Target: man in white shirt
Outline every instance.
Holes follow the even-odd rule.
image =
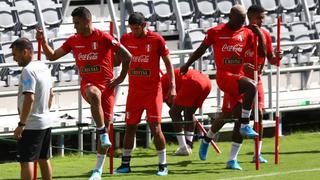
[[[32,180],[34,177],[33,171],[34,161],[38,161],[40,166],[42,179],[48,180],[52,180],[52,168],[49,160],[50,156],[51,125],[49,111],[53,97],[51,77],[48,67],[41,61],[32,61],[34,55],[32,43],[26,38],[20,38],[13,42],[11,46],[14,59],[18,64],[19,66],[23,67],[20,78],[18,96],[18,109],[20,120],[17,127],[14,132],[14,136],[18,140],[17,151],[18,155],[17,156],[21,166],[21,179]]]

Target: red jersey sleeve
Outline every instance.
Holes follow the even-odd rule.
[[[160,50],[160,56],[166,56],[170,54],[168,53],[170,53],[165,41],[163,37],[159,35]]]
[[[120,47],[120,42],[118,41],[109,34],[107,33],[103,33],[103,38],[107,47],[104,48],[110,49],[114,52],[118,50]]]
[[[214,40],[215,36],[214,38],[215,34],[215,30],[212,28],[208,30],[204,39],[203,42],[205,45],[209,46],[213,44],[214,44]]]
[[[71,42],[71,38],[73,38],[73,36],[72,36],[68,38],[63,44],[60,48],[61,48],[67,53],[69,53],[72,49],[71,43],[69,42]]]

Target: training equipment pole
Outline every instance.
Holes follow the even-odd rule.
[[[277,59],[277,65],[276,63],[277,68],[276,75],[276,116],[275,137],[275,164],[278,164],[279,162],[279,125],[280,121],[279,116],[279,96],[280,78],[280,59]],[[280,34],[281,18],[282,17],[278,16],[277,27],[277,44],[276,48],[277,52],[280,52]]]
[[[38,39],[37,42],[38,40],[38,49],[37,58],[40,62],[41,60],[41,51],[42,39]],[[34,164],[34,178],[32,179],[37,180],[37,161],[35,161]]]
[[[207,132],[198,120],[195,120],[196,126],[203,132],[206,137],[207,133]],[[221,150],[219,148],[212,139],[210,142],[211,145],[215,150],[218,154],[221,154]]]
[[[111,142],[112,146],[109,149],[109,172],[112,176],[113,172],[113,164],[114,148],[114,135],[113,120],[111,120],[110,123],[109,134],[109,138]],[[111,36],[114,36],[114,25],[112,21],[110,21],[110,31],[109,31]],[[111,57],[113,60],[113,52],[111,52]]]
[[[255,160],[256,170],[259,170],[260,168],[259,155],[259,138],[260,134],[259,129],[259,119],[258,104],[259,106],[258,97],[258,90],[257,90],[256,93],[254,101],[254,127],[255,131],[259,134],[255,139]],[[258,53],[257,47],[258,39],[256,35],[254,37],[254,78],[256,85],[257,89],[258,89]]]

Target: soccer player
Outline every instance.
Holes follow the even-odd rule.
[[[140,122],[141,116],[144,110],[146,110],[146,119],[154,138],[154,142],[159,158],[159,169],[156,174],[160,176],[164,176],[168,174],[168,170],[166,162],[166,157],[165,138],[161,129],[161,125],[162,105],[163,101],[160,77],[160,57],[162,57],[168,73],[169,81],[169,88],[167,97],[171,103],[176,94],[173,68],[169,56],[169,51],[163,38],[159,35],[147,29],[146,28],[146,22],[142,13],[138,12],[134,12],[129,17],[129,25],[131,32],[122,36],[121,43],[130,51],[133,56],[129,71],[129,87],[126,106],[126,126],[123,144],[123,153],[121,166],[116,169],[116,173],[127,173],[131,172],[130,163],[134,142],[134,139],[138,123]]]
[[[49,112],[53,96],[52,88],[51,75],[47,66],[42,61],[32,61],[34,55],[32,43],[26,38],[19,38],[13,42],[11,46],[14,60],[18,63],[19,66],[23,67],[19,84],[18,97],[18,111],[20,120],[14,132],[14,137],[18,139],[17,148],[17,155],[21,168],[21,179],[28,180],[32,180],[34,177],[33,169],[34,165],[34,161],[38,161],[40,166],[42,179],[48,180],[52,180],[52,170],[50,160],[51,122]]]
[[[210,92],[211,90],[211,83],[209,78],[205,75],[198,71],[194,70],[189,70],[185,75],[181,75],[179,69],[175,69],[174,72],[175,76],[176,90],[177,95],[173,102],[169,103],[168,99],[164,98],[164,101],[170,107],[169,114],[172,119],[174,123],[174,131],[178,134],[177,137],[179,147],[175,153],[175,155],[187,156],[191,154],[193,146],[194,124],[195,119],[196,121],[195,113],[197,109],[201,107],[204,101]],[[168,93],[169,87],[169,82],[168,74],[164,74],[161,79],[163,94],[164,97]],[[184,112],[184,119],[185,125],[181,124],[183,120],[181,113]]]
[[[111,146],[108,135],[109,122],[112,121],[115,94],[114,87],[121,83],[125,79],[131,58],[131,54],[116,40],[109,34],[93,27],[92,22],[92,17],[90,11],[84,7],[79,7],[73,10],[72,14],[74,26],[76,33],[67,39],[61,47],[55,50],[52,49],[44,38],[42,30],[38,29],[37,32],[37,38],[42,38],[43,49],[47,58],[52,61],[58,59],[63,56],[72,51],[81,77],[81,90],[82,96],[90,105],[92,116],[97,126],[96,130],[98,135],[97,162],[96,166],[91,177],[97,179],[101,178],[102,170],[107,149]],[[113,74],[113,63],[111,57],[111,52],[115,52],[115,56],[122,56],[122,69],[120,75],[114,79]]]
[[[266,56],[269,63],[275,65],[282,57],[281,52],[274,52],[272,45],[272,40],[269,32],[265,29],[261,27],[265,17],[265,9],[262,7],[257,5],[253,5],[248,8],[247,15],[249,21],[249,25],[256,24],[261,30],[264,36],[266,44]],[[261,154],[262,141],[263,133],[263,126],[262,122],[263,116],[264,100],[264,96],[263,85],[261,79],[261,73],[263,69],[265,62],[265,57],[258,57],[258,82],[257,86],[258,92],[258,99],[259,121],[259,149],[258,154],[260,163],[267,163],[267,161]],[[254,72],[253,74],[254,68],[254,52],[253,48],[246,49],[245,58],[245,63],[243,69],[246,77],[254,79]],[[255,162],[255,154],[252,161]]]
[[[259,36],[259,56],[265,56],[263,36],[258,27],[255,25],[250,26],[250,29],[242,27],[246,17],[246,11],[244,7],[240,5],[236,5],[231,8],[228,22],[217,26],[208,30],[207,35],[198,49],[192,54],[187,63],[182,66],[180,70],[182,74],[187,72],[190,65],[202,56],[207,48],[211,45],[213,46],[217,72],[216,73],[216,80],[219,87],[224,93],[226,95],[243,103],[237,103],[233,108],[229,103],[225,103],[225,98],[224,100],[223,115],[214,121],[210,129],[207,134],[207,137],[201,141],[199,153],[200,159],[205,160],[207,156],[207,152],[210,140],[214,138],[215,134],[222,128],[225,123],[224,118],[237,112],[241,113],[239,120],[235,122],[232,138],[233,141],[230,158],[227,164],[227,168],[234,169],[240,169],[240,166],[235,158],[240,149],[243,140],[242,136],[253,138],[259,135],[249,126],[249,118],[251,113],[252,103],[254,99],[256,91],[256,86],[254,81],[248,78],[243,75],[242,68],[244,61],[244,55],[246,48],[254,43],[254,33]],[[224,108],[225,107],[232,109],[232,112],[226,112]]]

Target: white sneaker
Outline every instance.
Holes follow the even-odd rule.
[[[95,169],[92,171],[92,174],[90,178],[88,179],[91,180],[101,180],[101,174],[102,174],[99,170]]]
[[[180,147],[178,148],[174,154],[174,155],[179,156],[188,156],[192,154],[192,149],[187,146],[185,147],[180,148],[182,147]]]

